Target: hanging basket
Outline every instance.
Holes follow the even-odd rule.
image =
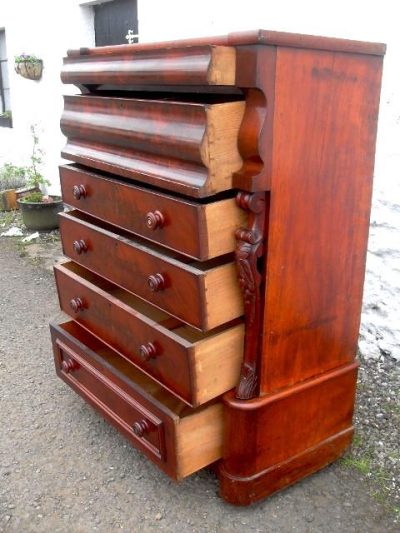
[[[38,60],[34,62],[30,61],[22,61],[15,64],[15,71],[20,75],[25,78],[32,80],[38,80],[42,77],[43,64],[42,60]]]

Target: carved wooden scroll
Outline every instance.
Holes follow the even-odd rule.
[[[248,193],[240,191],[236,198],[238,206],[245,210],[249,211],[249,219],[248,228],[241,228],[237,230],[235,235],[237,240],[236,253],[236,260],[239,282],[244,298],[245,322],[245,333],[244,354],[239,383],[236,392],[236,398],[241,399],[249,399],[257,396],[259,385],[259,378],[258,374],[259,368],[260,335],[262,318],[261,293],[262,275],[258,266],[258,261],[264,254],[264,233],[266,202],[266,192]]]

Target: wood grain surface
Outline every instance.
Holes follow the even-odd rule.
[[[98,169],[196,197],[209,196],[232,187],[232,174],[242,166],[242,160],[237,147],[239,130],[244,112],[245,103],[241,101],[214,103],[204,103],[146,99],[85,96],[64,96],[64,110],[61,120],[61,129],[68,140],[62,152],[64,158]]]
[[[205,466],[219,459],[222,453],[222,407],[221,403],[194,410],[189,408],[131,365],[88,332],[72,321],[58,325],[51,325],[55,362],[57,374],[124,435],[136,447],[174,479],[180,479]],[[144,421],[148,429],[142,436],[136,434],[133,428],[135,424]]]
[[[60,214],[60,229],[64,253],[74,261],[190,325],[203,331],[208,331],[241,316],[243,312],[243,304],[236,278],[235,265],[233,261],[200,263],[172,255],[161,249],[140,241],[131,239],[98,221],[94,224],[92,219],[77,211]],[[161,290],[152,290],[149,278],[161,275],[165,283]],[[75,248],[75,243],[83,241],[87,250],[78,253]]]
[[[164,387],[193,407],[203,404],[234,387],[237,381],[242,357],[244,332],[242,323],[210,334],[203,334],[173,319],[163,312],[149,305],[132,295],[72,262],[55,265],[54,271],[61,309],[81,325],[99,338],[128,361],[138,367]],[[144,357],[141,348],[149,343],[155,347],[155,353],[150,357]],[[81,309],[74,309],[70,302],[79,297],[82,303]]]
[[[140,50],[136,52],[134,48],[127,49],[119,47],[120,53],[93,57],[92,53],[84,54],[71,54],[65,59],[61,73],[61,78],[64,83],[88,85],[111,84],[119,86],[147,84],[168,85],[234,85],[236,70],[236,52],[234,47],[218,46],[207,45],[194,46],[171,50]]]
[[[274,148],[267,258],[265,304],[266,308],[262,370],[262,392],[271,392],[352,361],[355,357],[359,327],[369,224],[377,119],[382,65],[380,57],[280,48],[277,53],[276,94],[273,144]]]
[[[64,202],[88,214],[104,220],[125,230],[199,260],[206,260],[234,251],[235,245],[234,233],[237,227],[246,224],[246,214],[236,206],[234,198],[230,198],[206,203],[199,203],[148,189],[88,170],[69,165],[60,166],[60,178],[63,198]],[[148,216],[158,211],[163,218],[163,223],[153,229],[148,224]],[[85,196],[74,197],[74,187],[84,186]]]

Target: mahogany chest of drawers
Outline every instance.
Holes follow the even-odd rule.
[[[63,199],[72,209],[59,217],[64,254],[71,259],[54,267],[60,304],[70,320],[51,327],[57,374],[172,478],[179,479],[216,462],[223,499],[236,504],[246,505],[288,485],[337,459],[351,442],[357,366],[355,360],[366,255],[381,74],[385,45],[265,31],[259,31],[205,39],[72,50],[64,60],[62,80],[80,87],[81,95],[66,96],[61,128],[68,141],[61,155],[72,162],[60,167]]]

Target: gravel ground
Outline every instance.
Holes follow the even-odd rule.
[[[0,237],[0,387],[2,400],[0,414],[1,431],[0,443],[0,532],[83,532],[98,531],[106,533],[120,529],[138,532],[160,530],[170,532],[291,532],[398,532],[398,524],[394,508],[396,504],[396,488],[393,478],[398,477],[398,453],[399,407],[397,398],[400,376],[392,358],[384,354],[362,362],[356,421],[358,435],[353,449],[344,459],[288,489],[249,508],[236,508],[223,503],[217,495],[218,483],[211,471],[204,470],[179,484],[172,482],[129,444],[79,397],[54,375],[48,321],[60,318],[53,279],[48,267],[61,253],[56,233],[23,247],[20,239]]]
[[[390,500],[392,506],[400,516],[400,371],[400,367],[397,361],[389,355],[381,354],[378,359],[366,359],[360,355],[360,366],[357,393],[357,400],[355,416],[356,437],[350,454],[344,459],[344,463],[355,468],[374,481],[374,489],[376,497],[381,501]]]

